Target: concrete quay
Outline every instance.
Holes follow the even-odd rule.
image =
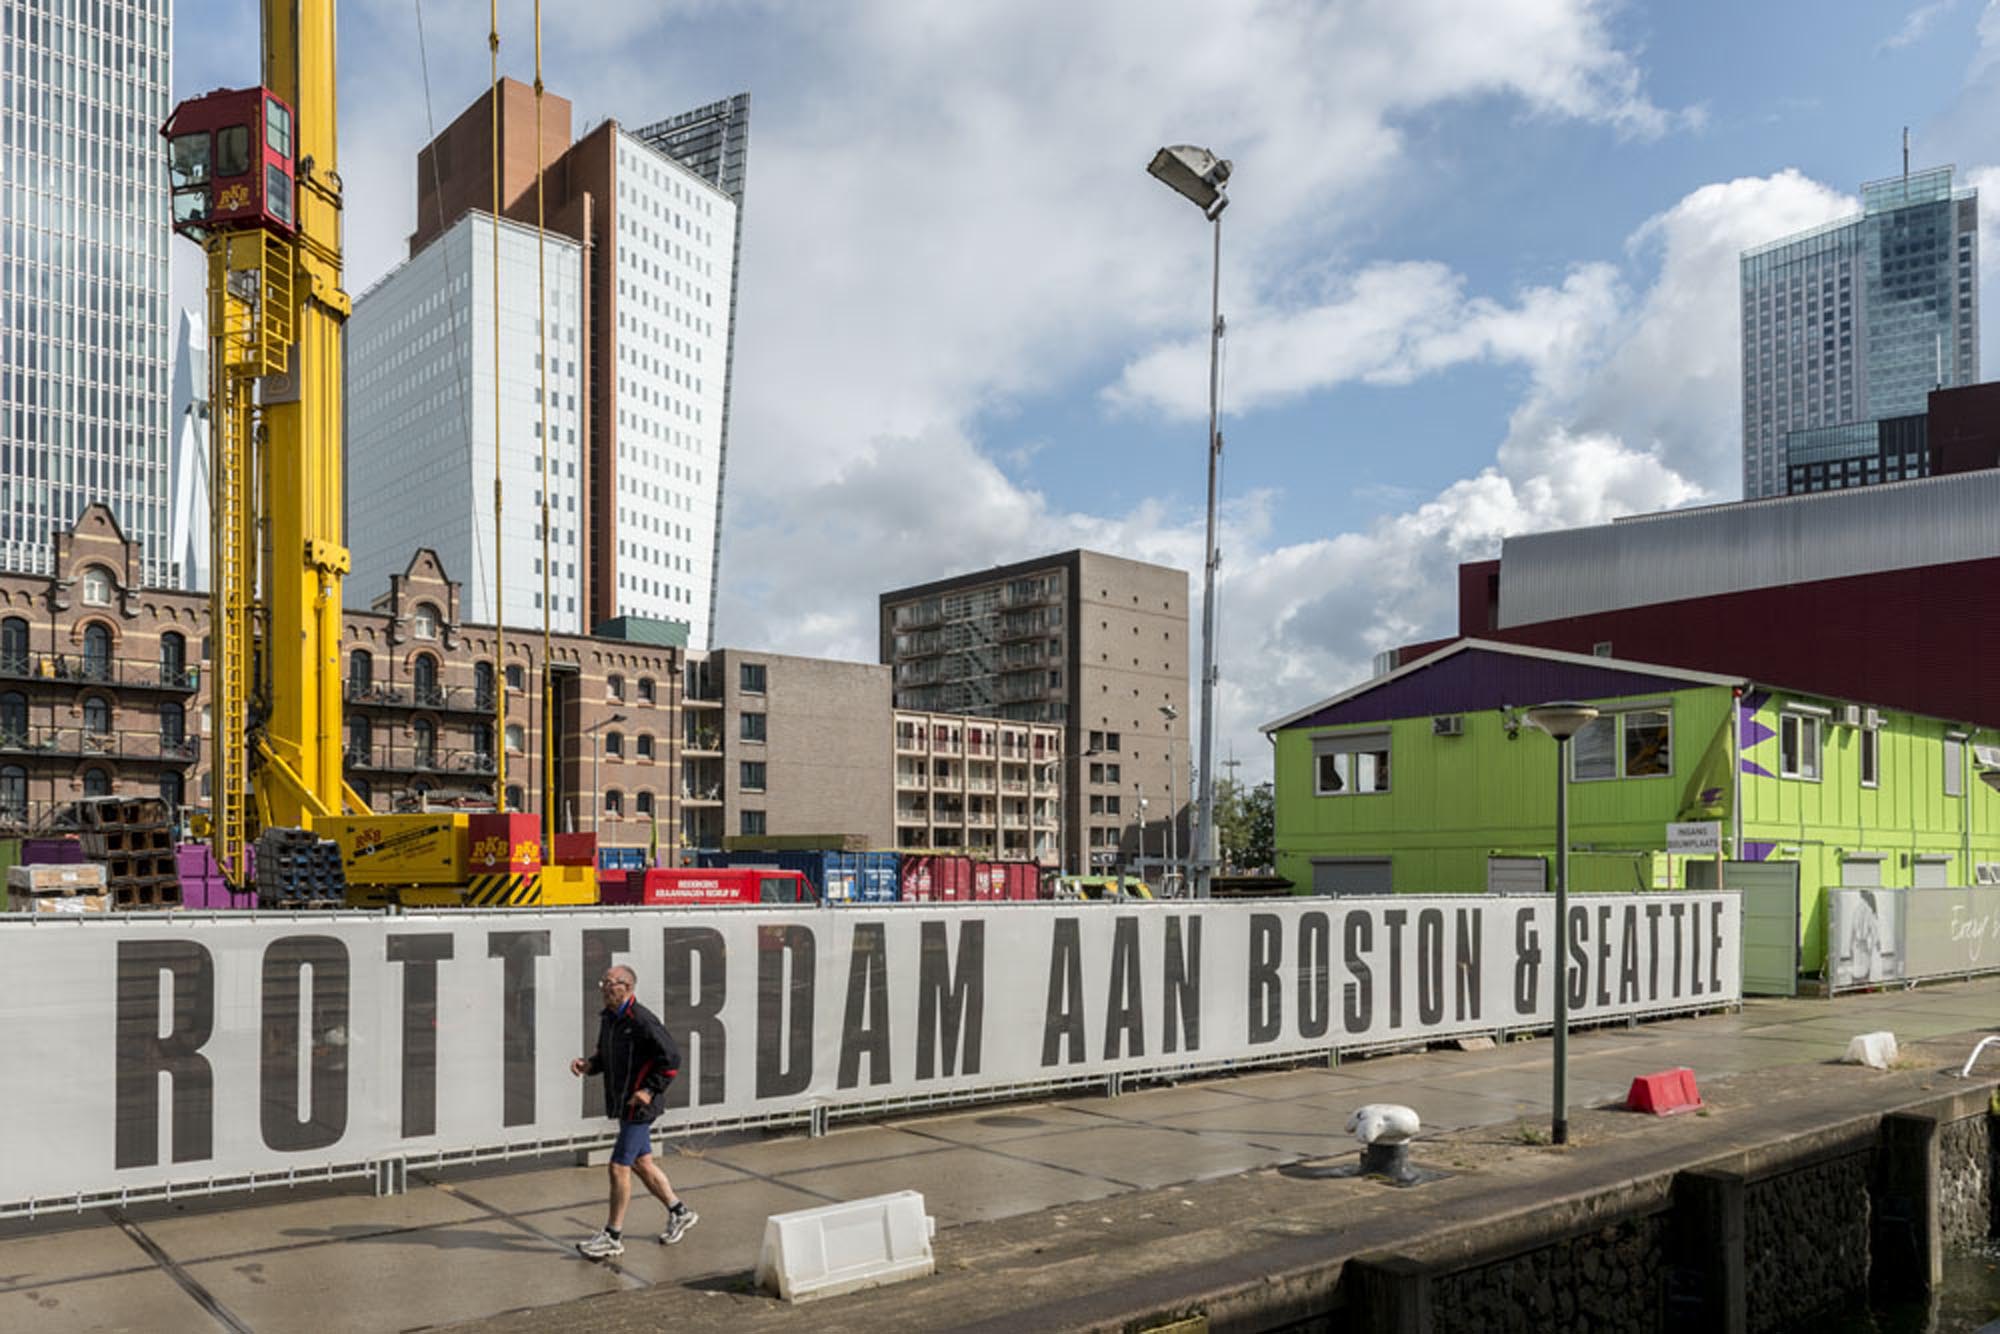
[[[1962,1061],[1979,1032],[2000,1024],[2000,978],[1834,999],[1750,1000],[1740,1011],[1584,1032],[1571,1042],[1572,1144],[1546,1146],[1551,1044],[1523,1041],[1480,1052],[1445,1049],[1202,1080],[1107,1098],[1084,1095],[844,1126],[823,1138],[721,1135],[677,1144],[662,1162],[703,1220],[678,1247],[653,1245],[658,1205],[635,1203],[624,1257],[592,1265],[569,1249],[602,1222],[602,1169],[540,1163],[412,1176],[409,1195],[382,1199],[331,1187],[64,1216],[0,1226],[0,1326],[49,1330],[411,1330],[455,1325],[485,1331],[961,1328],[1145,1329],[1196,1316],[1210,1328],[1268,1328],[1333,1319],[1331,1326],[1423,1328],[1434,1287],[1420,1273],[1496,1254],[1554,1231],[1586,1232],[1668,1208],[1709,1210],[1717,1228],[1742,1230],[1741,1182],[1785,1161],[1847,1163],[1892,1125],[1915,1136],[1912,1162],[1937,1160],[1924,1126],[1982,1111],[2000,1070],[1963,1082],[1939,1072]],[[921,1190],[939,1223],[936,1277],[793,1308],[750,1290],[748,1278],[768,1214],[903,1188]],[[1325,1174],[1356,1155],[1342,1127],[1351,1108],[1371,1100],[1409,1103],[1425,1118],[1416,1161],[1451,1175],[1411,1191]],[[1608,1109],[1638,1073],[1688,1064],[1701,1078],[1707,1111],[1663,1120]],[[1883,1028],[1896,1032],[1906,1057],[1889,1073],[1832,1064],[1854,1033]],[[1680,1201],[1675,1182],[1710,1181],[1713,1197]]]

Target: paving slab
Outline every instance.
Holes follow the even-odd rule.
[[[653,1199],[635,1200],[628,1211],[624,1240],[627,1251],[610,1266],[600,1266],[570,1251],[556,1257],[565,1265],[616,1269],[628,1280],[649,1284],[678,1284],[705,1276],[752,1270],[757,1262],[767,1217],[823,1204],[826,1200],[787,1184],[741,1179],[690,1192],[683,1198],[699,1214],[699,1222],[671,1247],[656,1241],[665,1221],[665,1210]],[[558,1239],[565,1247],[596,1232],[605,1220],[602,1199],[588,1204],[520,1215],[520,1221]]]
[[[182,1263],[306,1243],[356,1240],[481,1219],[485,1211],[442,1192],[415,1188],[406,1194],[380,1198],[361,1194],[328,1195],[302,1201],[270,1194],[251,1206],[228,1210],[202,1209],[169,1216],[154,1216],[134,1224],[172,1259]]]
[[[86,1276],[152,1269],[155,1261],[120,1227],[105,1221],[101,1212],[91,1213],[88,1224],[43,1235],[19,1235],[0,1243],[0,1293]],[[9,1303],[0,1303],[2,1311]]]
[[[224,1325],[171,1277],[155,1268],[140,1272],[109,1275],[87,1283],[72,1282],[14,1289],[0,1294],[0,1329],[32,1331],[36,1334],[66,1334],[105,1331],[145,1331],[149,1334],[213,1334]]]
[[[942,1146],[927,1154],[906,1156],[891,1163],[860,1168],[849,1166],[794,1173],[785,1179],[788,1185],[811,1190],[826,1199],[846,1201],[905,1189],[923,1193],[927,1212],[938,1218],[940,1227],[1017,1215],[1076,1201],[1098,1199],[1134,1189],[1136,1184],[1048,1159],[1067,1158],[1089,1162],[1094,1151],[1101,1163],[1104,1149],[1086,1150],[1081,1143],[1100,1143],[1103,1135],[1131,1135],[1131,1130],[1073,1132],[1057,1138],[1062,1141],[1079,1140],[1074,1152],[1051,1151],[1048,1140],[1034,1142],[1032,1149],[1013,1145],[988,1147]],[[1192,1175],[1183,1159],[1176,1170],[1182,1179]],[[1127,1170],[1127,1159],[1120,1157],[1120,1170]],[[1170,1136],[1172,1132],[1141,1132]]]
[[[578,1262],[566,1238],[539,1236],[508,1222],[488,1219],[312,1247],[298,1247],[183,1266],[187,1274],[253,1330],[301,1330],[330,1328],[404,1330],[623,1290],[636,1285],[609,1268]]]

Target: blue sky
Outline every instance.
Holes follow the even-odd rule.
[[[1982,267],[1991,266],[2000,171],[2000,0],[1907,4],[1401,0],[1317,4],[1296,0],[783,0],[548,5],[544,77],[586,126],[607,115],[632,125],[748,88],[752,131],[719,632],[722,643],[869,659],[879,590],[1081,544],[1200,572],[1208,241],[1201,218],[1142,171],[1161,142],[1200,142],[1237,162],[1225,224],[1226,446],[1220,735],[1261,776],[1267,752],[1255,726],[1357,681],[1376,649],[1454,629],[1454,564],[1496,553],[1503,536],[1739,493],[1735,257],[1743,247],[1852,211],[1859,183],[1898,171],[1901,127],[1911,127],[1916,167],[1951,162],[1988,193]],[[413,219],[415,150],[485,87],[487,5],[464,0],[423,3],[426,61],[419,59],[415,0],[346,0],[342,7],[342,172],[348,189],[348,289],[359,293],[396,262]],[[176,93],[247,82],[256,64],[250,0],[184,0],[177,6]],[[531,7],[502,4],[502,72],[532,78]]]

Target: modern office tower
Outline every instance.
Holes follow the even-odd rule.
[[[158,129],[168,110],[171,0],[109,4],[93,19],[73,7],[10,4],[0,34],[0,293],[0,569],[48,574],[55,533],[68,529],[95,500],[109,504],[122,531],[140,546],[145,583],[170,586],[180,579],[168,547],[168,203]]]
[[[500,617],[510,626],[542,625],[544,586],[541,517],[544,419],[548,427],[550,626],[566,634],[586,629],[583,581],[588,504],[584,475],[584,278],[581,246],[566,236],[549,232],[539,242],[532,227],[470,212],[357,300],[346,330],[347,523],[355,586],[384,587],[419,547],[434,550],[448,572],[462,573],[465,621],[495,624],[494,553],[495,412],[498,408],[503,501]],[[493,254],[499,244],[499,393],[495,397]]]
[[[1953,187],[1953,168],[1942,167],[1865,184],[1862,214],[1754,248],[1740,257],[1745,498],[1786,494],[1799,464],[1799,484],[1826,489],[1926,475],[1929,457],[1922,447],[1896,453],[1873,423],[1923,413],[1930,390],[1972,384],[1978,375],[1977,193]]]
[[[169,416],[171,509],[169,559],[179,567],[181,589],[208,592],[211,548],[209,449],[209,347],[205,318],[190,309],[181,312],[174,344]]]
[[[667,135],[714,172],[714,181],[607,120],[572,144],[569,101],[545,93],[537,148],[532,89],[502,79],[499,107],[501,213],[527,223],[536,217],[535,165],[543,162],[541,209],[546,226],[582,243],[586,274],[582,428],[586,471],[583,588],[586,627],[626,618],[685,623],[691,649],[705,648],[712,619],[738,222],[737,202],[715,180],[742,185],[742,109],[715,133],[687,127]],[[413,252],[467,209],[492,208],[494,104],[484,94],[418,156],[419,217]]]
[[[743,206],[747,169],[749,96],[747,92],[669,118],[638,130],[640,140],[677,160],[729,196],[736,206],[732,256],[741,256]],[[710,563],[709,613],[704,637],[713,638],[716,589],[719,578],[723,507],[726,496],[727,455],[740,264],[731,265],[716,466],[714,542]]]
[[[879,598],[881,660],[893,667],[893,705],[900,710],[993,717],[1008,721],[1062,725],[1062,867],[1071,872],[1103,870],[1187,853],[1192,757],[1190,746],[1187,572],[1079,549],[884,593]]]

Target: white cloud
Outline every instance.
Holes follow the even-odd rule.
[[[1908,13],[1898,31],[1883,41],[1883,49],[1901,49],[1917,44],[1928,34],[1938,20],[1956,6],[1956,0],[1932,0],[1932,2],[1920,5]]]

